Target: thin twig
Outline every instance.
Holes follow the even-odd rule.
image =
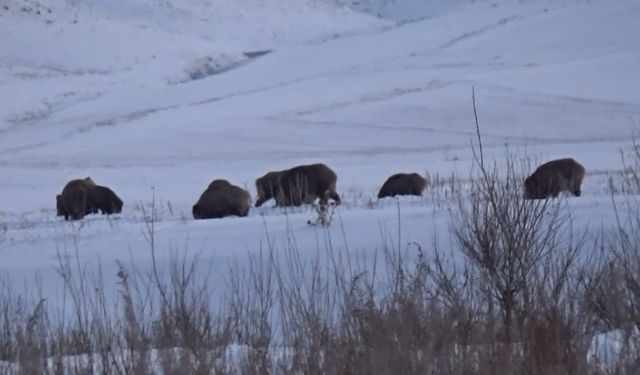
[[[478,118],[477,113],[475,95],[475,88],[476,87],[472,86],[472,95],[473,109],[476,129],[476,133],[479,145],[480,161],[480,166],[483,171],[484,169],[484,163],[483,148],[480,131]]]

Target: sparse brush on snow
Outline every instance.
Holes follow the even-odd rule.
[[[0,374],[640,374],[640,149],[637,141],[623,151],[623,170],[614,159],[628,132],[627,114],[639,111],[638,60],[640,6],[632,2],[565,0],[492,2],[463,0],[114,0],[0,0],[0,86],[0,258]],[[127,203],[124,213],[104,218],[93,216],[71,223],[54,218],[54,186],[84,171],[117,183]],[[501,151],[506,144],[540,157],[577,158],[587,167],[582,198],[526,200],[523,182],[535,166],[529,157]],[[191,221],[202,181],[213,177],[246,183],[270,207],[252,207],[244,219]],[[427,177],[422,196],[375,198],[384,176],[404,171]],[[471,112],[465,107],[470,81],[486,90],[482,133],[474,101],[477,141],[468,149]],[[298,164],[278,193],[252,184],[259,172]],[[322,161],[336,166],[325,186],[317,188],[302,166]],[[612,167],[610,201],[604,178]],[[149,193],[144,187],[152,184],[163,189]],[[327,204],[327,191],[340,206]]]
[[[450,200],[449,242],[436,239],[429,245],[402,241],[402,207],[397,199],[397,238],[390,240],[381,228],[381,246],[363,252],[349,248],[343,221],[338,221],[344,238],[335,238],[331,227],[334,206],[317,206],[316,249],[300,249],[295,232],[288,226],[285,244],[278,246],[268,237],[259,251],[247,255],[248,262],[231,262],[225,275],[212,275],[198,253],[173,248],[167,261],[159,262],[156,225],[167,211],[173,216],[172,204],[157,203],[153,189],[151,203],[138,205],[144,219],[143,235],[150,253],[151,265],[147,268],[119,259],[115,275],[105,275],[103,266],[83,263],[79,241],[74,241],[72,253],[58,252],[57,273],[65,288],[58,302],[36,290],[17,291],[8,281],[0,284],[0,370],[7,374],[122,373],[130,374],[293,373],[510,374],[637,374],[640,366],[640,204],[636,196],[627,193],[621,202],[611,193],[617,223],[594,240],[574,227],[574,214],[565,200],[527,200],[521,183],[532,163],[509,153],[499,165],[485,161],[479,124],[476,120],[477,144],[473,146],[475,167],[465,182],[456,176],[431,178],[433,201]],[[221,293],[216,291],[215,276],[227,285]]]
[[[606,369],[606,373],[634,373],[640,371],[640,202],[638,195],[637,177],[640,164],[637,142],[634,138],[631,152],[622,154],[625,167],[625,175],[621,185],[625,195],[615,195],[617,190],[613,184],[614,179],[610,179],[612,205],[615,212],[615,222],[609,236],[602,237],[597,245],[602,258],[592,277],[585,308],[593,315],[597,331],[608,332],[594,341],[595,348],[589,353],[593,363],[600,369]]]
[[[81,263],[78,253],[60,254],[58,272],[66,287],[64,311],[50,311],[48,299],[35,293],[19,293],[7,282],[0,288],[0,354],[4,373],[195,373],[319,373],[552,374],[636,374],[638,367],[638,291],[640,268],[638,206],[626,205],[615,232],[604,232],[598,243],[587,242],[581,232],[574,232],[571,213],[562,200],[534,201],[524,199],[519,183],[522,174],[511,158],[506,171],[483,165],[470,184],[470,194],[460,195],[452,209],[451,242],[436,241],[430,246],[384,242],[377,251],[353,252],[336,247],[329,231],[321,229],[317,252],[311,257],[303,257],[293,232],[282,249],[269,242],[244,265],[232,263],[224,280],[230,287],[221,295],[215,293],[209,273],[201,266],[200,255],[176,251],[164,268],[154,261],[152,270],[119,262],[115,297],[109,295],[102,268]],[[155,254],[155,209],[153,202],[146,216],[145,233],[151,253]],[[602,339],[602,331],[621,329],[615,351]],[[614,358],[604,356],[606,349],[616,354]]]

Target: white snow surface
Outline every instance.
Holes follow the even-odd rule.
[[[86,265],[102,264],[108,285],[115,285],[116,259],[145,268],[150,262],[142,207],[148,207],[154,196],[159,215],[155,230],[158,259],[164,263],[174,250],[202,251],[203,264],[212,264],[219,281],[231,261],[241,262],[269,242],[283,248],[293,232],[300,250],[311,255],[330,238],[338,251],[367,253],[379,250],[386,242],[429,246],[436,236],[447,237],[448,210],[439,203],[445,198],[428,192],[421,198],[375,200],[378,188],[390,174],[402,171],[467,177],[472,165],[471,143],[475,136],[471,91],[474,86],[486,157],[500,163],[509,150],[541,160],[573,156],[588,169],[582,197],[566,199],[578,225],[599,228],[612,225],[613,212],[607,190],[607,174],[621,171],[620,149],[627,147],[640,119],[640,2],[631,0],[553,1],[399,1],[369,0],[357,6],[345,1],[293,0],[183,0],[51,1],[45,6],[33,0],[31,10],[21,10],[19,1],[0,0],[0,268],[4,278],[21,285],[39,275],[45,281],[43,291],[54,299],[63,289],[55,270],[59,253],[72,252]],[[310,207],[285,211],[266,206],[251,210],[249,217],[198,221],[191,220],[191,207],[211,180],[222,177],[255,193],[254,180],[265,172],[320,161],[335,169],[344,203],[337,210],[334,224],[326,229],[305,224],[315,216]],[[124,213],[110,217],[93,215],[74,223],[55,216],[55,197],[68,180],[87,176],[113,189],[124,201]],[[397,238],[400,217],[401,239]]]

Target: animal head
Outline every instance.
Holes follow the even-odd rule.
[[[114,213],[120,213],[122,212],[123,202],[121,199],[114,194],[113,198],[111,202],[111,203]]]
[[[63,216],[65,215],[65,211],[62,202],[62,197],[59,193],[57,196],[56,194],[56,202],[57,216]]]
[[[192,208],[192,214],[194,218],[195,219],[199,219],[201,218],[200,209],[198,205],[199,204],[195,204]]]
[[[279,179],[282,172],[270,172],[256,180],[256,184],[257,198],[255,206],[258,207],[268,200],[275,197],[278,191]]]

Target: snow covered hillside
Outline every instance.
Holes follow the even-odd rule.
[[[99,259],[112,281],[116,259],[148,265],[143,206],[148,210],[153,195],[159,212],[156,230],[159,259],[167,259],[172,249],[202,250],[223,274],[227,261],[257,250],[268,239],[280,245],[292,230],[301,249],[315,249],[319,239],[332,236],[345,248],[359,251],[379,248],[385,240],[397,241],[397,208],[394,200],[375,201],[376,191],[389,175],[401,171],[466,177],[472,164],[471,142],[475,136],[470,88],[474,87],[487,156],[500,162],[508,149],[541,160],[572,156],[588,169],[582,197],[567,200],[580,219],[576,223],[598,227],[612,220],[605,175],[621,170],[620,149],[627,146],[640,120],[640,4],[636,1],[428,1],[382,2],[297,1],[217,0],[55,1],[40,9],[41,3],[0,0],[0,269],[17,283],[39,271],[47,280],[54,277],[58,251],[78,249],[79,258],[91,264]],[[222,177],[255,193],[254,180],[266,172],[312,162],[324,162],[335,170],[344,203],[337,211],[337,225],[327,229],[306,226],[315,214],[308,208],[287,213],[266,206],[251,211],[249,218],[191,221],[191,207],[211,180]],[[124,212],[109,219],[96,215],[71,224],[55,216],[55,196],[69,179],[87,176],[114,189],[124,201]],[[448,212],[436,203],[442,198],[428,192],[423,199],[401,199],[402,241],[429,245],[436,230],[446,231]],[[53,294],[61,286],[51,281],[45,289]]]

